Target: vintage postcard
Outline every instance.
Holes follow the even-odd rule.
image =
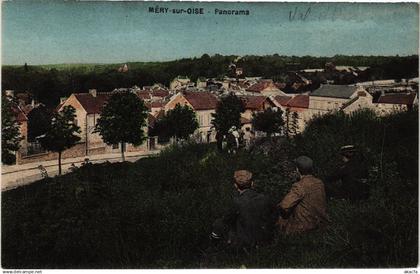
[[[253,269],[397,268],[400,273],[418,273],[418,195],[419,3],[241,2],[78,1],[10,1],[1,2],[1,103],[2,162],[1,189],[1,265],[4,273],[22,273],[25,268],[37,273],[50,269]]]

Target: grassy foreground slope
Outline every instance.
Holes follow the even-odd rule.
[[[135,163],[110,163],[86,166],[72,173],[2,193],[2,268],[11,268],[237,268],[244,264],[247,268],[372,267],[413,267],[417,265],[418,237],[418,111],[412,111],[380,119],[368,112],[359,112],[352,116],[335,114],[315,119],[304,133],[291,141],[279,139],[269,142],[260,142],[252,150],[232,156],[219,154],[213,145],[194,144],[172,147],[153,158],[142,159]],[[331,223],[324,233],[317,232],[302,236],[286,237],[277,234],[271,245],[263,247],[244,256],[222,252],[210,255],[207,250],[212,221],[226,211],[234,192],[231,177],[236,168],[248,168],[254,172],[257,187],[279,202],[292,183],[290,160],[300,154],[305,154],[313,158],[317,167],[317,174],[322,178],[336,166],[338,146],[352,142],[360,147],[370,166],[369,182],[372,188],[370,200],[355,204],[340,200],[329,200],[328,207]]]

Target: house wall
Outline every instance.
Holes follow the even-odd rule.
[[[45,152],[47,153],[33,154],[35,155],[24,156],[23,157],[21,153],[16,153],[16,160],[17,164],[21,164],[32,163],[51,160],[57,160],[58,158],[58,153],[54,152]],[[62,155],[62,159],[86,156],[85,151],[86,153],[85,147],[85,143],[79,143],[67,150],[63,151]]]
[[[215,135],[216,133],[214,129],[211,129],[212,125],[211,120],[212,122],[212,116],[211,114],[215,113],[215,110],[211,109],[213,110],[201,110],[195,111],[196,113],[197,119],[199,123],[199,127],[196,132],[200,134],[202,142],[203,141],[207,141],[207,136],[209,132],[211,132],[209,138],[210,143],[215,141]]]
[[[297,132],[299,133],[303,132],[309,120],[313,118],[313,114],[312,113],[309,109],[305,108],[301,108],[293,107],[289,109],[290,112],[289,116],[291,120],[293,116],[294,111],[295,112],[298,114],[298,118],[297,121],[298,127]],[[285,123],[286,123],[286,110],[283,114]]]
[[[372,107],[379,116],[383,116],[396,112],[406,111],[408,109],[407,106],[408,105],[398,104],[391,104],[375,103]]]
[[[26,121],[21,121],[19,127],[19,131],[22,138],[22,139],[20,142],[20,150],[25,151],[27,150],[28,142],[27,136],[28,132],[28,122]]]
[[[343,109],[344,113],[349,114],[360,109],[366,108],[375,110],[374,109],[374,105],[372,103],[372,99],[367,97],[359,97],[358,99],[345,108]]]
[[[76,117],[76,121],[78,127],[79,125],[81,131],[79,135],[81,138],[81,142],[85,142],[86,140],[86,119],[87,113],[85,110],[74,95],[72,94],[64,103],[61,107],[60,110],[62,110],[64,106],[68,106],[69,105],[76,109],[76,113],[75,111]]]
[[[343,104],[349,100],[349,99],[326,97],[310,96],[309,99],[309,108],[313,115],[318,114],[324,114],[333,110],[337,110],[341,108]]]
[[[192,106],[185,98],[181,93],[179,93],[166,104],[165,108],[165,112],[174,108],[178,103],[182,106],[187,105],[192,108]]]
[[[244,113],[241,114],[241,116],[249,120],[252,120],[252,116],[254,112],[253,110],[247,109],[246,109]]]

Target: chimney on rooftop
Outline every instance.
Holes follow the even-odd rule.
[[[90,94],[94,97],[98,96],[97,95],[97,90],[95,89],[89,89],[89,94]]]

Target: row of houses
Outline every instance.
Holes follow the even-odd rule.
[[[417,92],[411,92],[388,94],[383,94],[376,99],[372,96],[364,85],[323,85],[312,92],[301,94],[285,94],[274,81],[254,78],[246,80],[249,84],[245,92],[235,92],[244,102],[245,110],[241,118],[242,130],[246,133],[252,132],[252,114],[270,108],[278,108],[285,112],[297,113],[298,131],[303,131],[307,122],[316,115],[322,115],[329,112],[341,110],[350,113],[361,108],[372,109],[380,115],[384,115],[393,111],[399,111],[408,109],[418,103]],[[200,140],[204,142],[215,142],[215,131],[212,127],[211,120],[220,98],[225,95],[216,92],[184,89],[176,90],[169,89],[159,84],[140,88],[136,86],[129,89],[117,89],[111,92],[98,92],[93,89],[86,93],[73,93],[67,98],[63,98],[56,110],[60,110],[65,106],[70,105],[76,109],[76,118],[75,122],[81,129],[80,135],[81,139],[80,143],[62,154],[64,158],[69,157],[87,156],[95,154],[110,153],[121,151],[119,145],[111,146],[105,144],[99,134],[94,132],[95,127],[103,106],[114,92],[125,90],[135,93],[138,97],[144,101],[149,110],[148,121],[148,126],[153,127],[154,123],[168,111],[172,109],[178,104],[187,105],[193,109],[197,116],[199,127],[195,135]],[[41,160],[52,159],[57,156],[49,153],[42,155],[28,155],[27,139],[24,137],[22,148],[17,158],[19,163],[31,162]],[[157,140],[151,135],[149,141],[143,145],[136,147],[128,144],[123,148],[127,151],[144,151],[156,148]],[[21,124],[22,136],[27,136],[27,115],[23,112],[18,116]]]

